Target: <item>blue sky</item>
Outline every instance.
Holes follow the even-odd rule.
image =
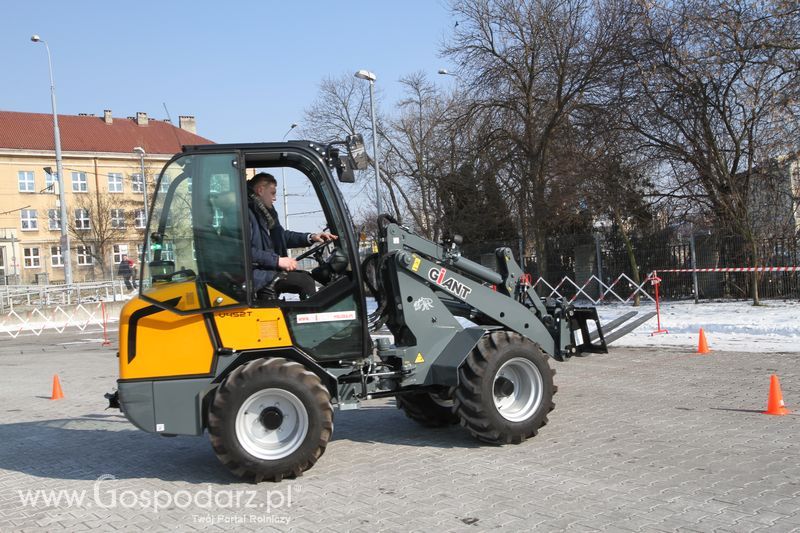
[[[397,80],[403,75],[422,70],[435,78],[437,69],[450,66],[438,57],[441,45],[453,25],[446,0],[362,1],[323,2],[319,1],[231,1],[227,2],[187,1],[23,1],[5,2],[0,27],[0,60],[5,80],[0,86],[0,109],[50,113],[49,84],[45,47],[31,43],[30,36],[35,33],[47,40],[52,52],[59,114],[96,113],[112,108],[114,116],[131,116],[140,110],[157,119],[167,118],[162,103],[166,103],[174,123],[179,115],[196,115],[198,133],[217,142],[250,142],[280,140],[292,122],[302,122],[303,112],[315,98],[321,78],[365,69],[376,72],[384,106],[395,102],[400,90]]]

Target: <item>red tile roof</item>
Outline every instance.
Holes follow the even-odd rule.
[[[114,117],[112,124],[106,124],[102,116],[84,116],[58,115],[62,152],[75,151],[129,153],[137,146],[143,147],[148,154],[173,154],[179,152],[182,145],[213,144],[210,140],[184,130],[164,121],[149,119],[147,126],[140,126],[134,119]],[[52,114],[0,111],[0,148],[39,150],[54,150],[54,140]]]

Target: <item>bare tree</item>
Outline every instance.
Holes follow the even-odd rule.
[[[76,245],[90,251],[93,269],[99,266],[101,274],[104,278],[109,274],[108,265],[108,253],[112,244],[127,241],[130,227],[134,217],[134,209],[140,207],[142,203],[129,200],[121,200],[118,195],[99,192],[95,194],[86,194],[74,195],[67,227],[74,239]]]
[[[514,170],[507,184],[520,214],[521,232],[526,240],[532,241],[541,270],[546,266],[546,239],[548,234],[560,230],[562,221],[554,214],[553,205],[564,204],[555,196],[570,189],[558,186],[560,177],[548,169],[560,130],[581,105],[604,87],[605,80],[618,57],[616,53],[629,36],[630,17],[625,2],[577,0],[457,0],[451,5],[459,24],[443,52],[458,64],[460,73],[467,82],[473,101],[473,113],[486,115],[496,125],[510,154],[509,163]]]
[[[765,215],[757,212],[771,202],[758,202],[754,190],[765,196],[769,190],[784,191],[773,179],[788,179],[775,171],[776,163],[797,150],[797,138],[786,135],[797,128],[800,51],[800,10],[795,3],[776,0],[759,2],[748,0],[680,0],[643,3],[634,46],[630,47],[628,85],[620,94],[626,104],[628,125],[642,138],[642,148],[651,150],[673,171],[663,193],[671,198],[701,204],[714,214],[719,229],[731,229],[743,238],[748,245],[750,266],[760,266],[756,243],[763,234]],[[759,304],[758,274],[753,272],[753,304]]]
[[[357,79],[351,74],[343,74],[338,77],[326,77],[321,81],[317,98],[305,112],[303,124],[304,133],[310,138],[322,142],[330,142],[340,140],[355,133],[363,133],[366,137],[371,130],[369,95],[369,89],[366,83]]]
[[[322,142],[340,141],[355,133],[361,133],[364,137],[366,146],[372,146],[372,125],[370,113],[369,86],[362,80],[358,80],[351,74],[343,74],[337,77],[325,77],[320,84],[318,96],[305,113],[303,124],[304,132],[307,137]],[[367,170],[357,172],[357,196],[371,196],[370,186],[374,181],[374,171],[371,164]],[[382,191],[383,197],[389,197],[395,216],[401,215],[396,193],[391,188],[391,178],[385,170],[381,172],[381,181],[388,191]],[[386,153],[384,122],[377,110],[380,104],[376,102],[376,120],[380,153]],[[373,226],[368,222],[378,215],[370,206],[362,206],[356,216],[361,219],[363,225]],[[375,99],[380,100],[379,91]]]

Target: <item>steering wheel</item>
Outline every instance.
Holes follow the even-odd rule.
[[[317,252],[321,252],[324,248],[328,246],[332,241],[325,241],[310,248],[306,251],[294,258],[296,261],[300,261],[306,258],[316,254]]]

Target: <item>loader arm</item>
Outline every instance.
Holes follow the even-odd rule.
[[[553,301],[547,307],[538,296],[528,294],[528,287],[521,282],[522,271],[507,248],[497,249],[499,273],[461,256],[456,243],[436,244],[395,223],[388,223],[382,229],[381,253],[384,257],[384,282],[388,325],[397,343],[391,354],[402,358],[405,363],[426,358],[425,353],[436,355],[450,343],[459,343],[455,339],[460,336],[474,337],[462,332],[466,327],[452,315],[466,316],[485,332],[492,329],[505,329],[516,332],[539,345],[543,351],[555,359],[563,360],[581,351],[605,351],[604,344],[591,345],[584,317],[580,317],[573,306]],[[574,329],[582,330],[584,342],[576,347]],[[425,369],[418,367],[416,372],[423,374]]]

